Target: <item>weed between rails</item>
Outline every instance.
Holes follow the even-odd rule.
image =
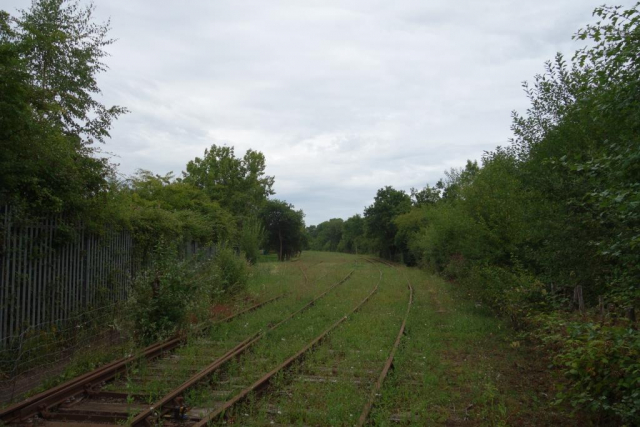
[[[218,371],[184,394],[185,402],[192,409],[191,416],[204,416],[297,352],[328,327],[347,313],[372,290],[379,278],[379,268],[384,273],[378,290],[364,306],[336,329],[303,359],[275,377],[267,394],[250,395],[248,399],[228,410],[226,423],[238,425],[323,425],[350,426],[355,424],[390,351],[405,313],[408,296],[406,277],[414,287],[414,302],[408,318],[407,327],[394,361],[394,367],[385,381],[369,418],[369,425],[404,425],[569,426],[578,424],[564,409],[550,405],[554,393],[544,359],[526,352],[526,345],[510,346],[515,340],[513,332],[481,306],[460,298],[452,285],[416,269],[370,264],[355,256],[325,253],[306,253],[297,263],[261,262],[252,268],[248,293],[241,299],[228,303],[234,313],[246,307],[247,302],[263,301],[286,292],[286,296],[225,323],[217,324],[204,336],[192,336],[184,346],[158,360],[133,363],[124,375],[108,385],[107,389],[129,393],[128,402],[132,416],[144,405],[151,404],[240,342],[260,331],[265,331],[355,270],[349,280],[334,289],[314,305],[267,334],[242,356],[227,363]]]
[[[281,376],[266,398],[253,404],[248,403],[237,413],[243,425],[317,425],[350,426],[355,424],[392,347],[405,313],[408,299],[406,282],[395,269],[379,265],[366,264],[370,272],[355,277],[353,281],[372,281],[377,279],[379,268],[383,270],[383,278],[378,291],[371,300],[339,328],[332,332],[325,342],[293,369]]]
[[[242,389],[247,387],[288,358],[292,356],[305,346],[328,327],[348,313],[366,296],[371,292],[380,277],[376,269],[375,276],[370,269],[358,269],[347,282],[337,288],[317,302],[314,306],[272,332],[262,340],[248,353],[236,360],[229,363],[224,370],[223,380],[213,384],[212,393],[216,398],[210,400],[203,405],[209,408],[215,408],[225,400],[230,398]],[[250,398],[246,404],[231,409],[227,416],[241,419],[244,425],[246,414],[257,415]],[[273,384],[279,384],[282,380],[284,373],[279,373]],[[322,343],[321,348],[326,344]]]
[[[253,312],[241,316],[231,321],[215,325],[206,337],[193,337],[182,347],[170,355],[159,360],[149,363],[143,361],[130,367],[126,375],[106,387],[107,390],[147,395],[151,403],[182,383],[243,340],[279,321],[289,313],[294,312],[309,301],[317,294],[335,283],[346,268],[342,269],[335,269],[328,274],[321,272],[314,274],[324,277],[307,288],[296,287],[291,284],[302,282],[300,271],[287,263],[272,264],[257,264],[252,274],[250,288],[258,293],[263,292],[259,299],[264,300],[284,290],[289,291],[287,296]],[[197,389],[188,394],[188,398],[196,398],[198,393]]]

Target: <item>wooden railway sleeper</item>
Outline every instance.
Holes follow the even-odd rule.
[[[308,351],[314,348],[321,342],[335,329],[361,308],[373,295],[378,289],[382,277],[382,273],[380,270],[380,279],[374,288],[356,307],[325,330],[297,353],[259,379],[250,386],[246,388],[215,410],[204,417],[192,427],[203,427],[207,425],[212,421],[219,418],[224,418],[229,416],[229,409],[246,398],[250,393],[257,392],[266,388],[269,384],[271,379],[279,372],[284,370],[290,366],[295,362],[303,359]]]

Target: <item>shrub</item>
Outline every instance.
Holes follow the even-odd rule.
[[[467,290],[477,299],[483,302],[502,315],[508,317],[516,328],[522,328],[528,320],[529,315],[538,310],[544,310],[547,303],[547,294],[544,284],[521,268],[516,267],[506,268],[487,265],[475,265],[469,269],[468,274],[460,280],[463,288]]]
[[[577,408],[586,408],[600,415],[603,421],[618,425],[640,425],[640,332],[629,327],[604,325],[590,322],[574,321],[564,323],[547,316],[544,340],[548,345],[554,345],[558,351],[553,361],[569,381],[561,390],[558,396],[558,402],[568,402]]]
[[[210,305],[216,300],[222,297],[245,290],[248,278],[248,265],[243,256],[237,256],[231,248],[218,246],[214,259],[201,261],[196,256],[186,260],[178,260],[176,247],[161,242],[155,249],[156,261],[147,269],[141,272],[135,280],[132,289],[132,296],[128,302],[128,306],[137,339],[144,343],[148,343],[167,337],[186,326],[187,321],[195,323],[206,319]]]
[[[213,261],[213,270],[212,281],[209,282],[208,286],[213,293],[235,293],[246,289],[249,274],[247,261],[243,255],[237,255],[230,247],[223,245],[218,245],[215,257]]]
[[[246,256],[247,260],[252,264],[256,264],[260,251],[260,247],[264,244],[265,236],[265,231],[263,226],[256,218],[246,220],[241,230],[239,238],[239,246]]]
[[[165,246],[155,249],[159,260],[149,268],[140,272],[134,281],[132,288],[132,295],[128,302],[129,309],[135,328],[135,336],[145,344],[168,336],[175,332],[183,323],[186,317],[187,307],[193,291],[190,279],[195,268],[194,262],[177,260],[174,250]]]
[[[421,262],[423,266],[428,267],[436,271],[441,271],[446,268],[452,257],[471,261],[486,258],[482,255],[484,248],[481,243],[486,241],[486,231],[483,226],[475,222],[472,217],[452,203],[444,203],[427,209],[428,225],[412,236],[408,243],[409,249]]]

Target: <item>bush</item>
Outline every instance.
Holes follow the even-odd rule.
[[[265,236],[265,231],[263,225],[256,219],[248,219],[243,226],[239,238],[240,249],[244,252],[248,261],[252,264],[256,264],[260,251],[260,247],[264,244]]]
[[[249,274],[247,261],[243,255],[238,255],[229,247],[220,244],[217,248],[216,255],[213,261],[213,271],[212,280],[208,285],[211,291],[215,293],[234,293],[245,290],[247,283]]]
[[[468,270],[468,274],[460,280],[463,288],[468,291],[477,299],[483,302],[502,315],[508,317],[515,328],[519,329],[525,326],[531,313],[545,309],[548,299],[544,284],[521,268],[517,266],[508,269],[494,266],[483,266],[475,265]]]
[[[486,230],[455,204],[451,203],[445,203],[429,208],[426,212],[429,222],[427,226],[412,236],[408,243],[409,250],[420,260],[420,264],[436,271],[441,271],[446,268],[452,257],[458,260],[463,259],[471,261],[486,258],[482,255],[484,249],[482,242],[486,241]]]
[[[601,325],[596,323],[579,321],[561,321],[554,316],[547,316],[542,319],[546,326],[540,329],[539,335],[547,345],[555,347],[556,353],[554,362],[570,382],[564,386],[558,396],[558,403],[567,402],[578,408],[586,408],[600,415],[603,423],[610,423],[616,425],[640,425],[640,332],[629,327],[610,325]]]
[[[132,289],[132,295],[128,302],[128,306],[137,339],[146,344],[169,336],[187,325],[187,322],[196,323],[207,319],[209,308],[213,302],[225,296],[245,290],[248,278],[248,266],[244,257],[236,255],[232,249],[219,246],[213,259],[201,261],[196,256],[186,260],[178,260],[176,247],[161,242],[154,251],[156,260],[151,267],[141,272],[135,280]]]
[[[135,328],[135,336],[145,344],[167,337],[175,332],[185,321],[188,303],[193,293],[192,284],[190,278],[194,272],[195,266],[193,262],[176,260],[175,252],[170,255],[171,248],[156,249],[160,259],[151,267],[139,273],[133,284],[131,297],[128,302],[129,309]]]

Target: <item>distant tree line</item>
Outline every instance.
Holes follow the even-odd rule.
[[[488,304],[549,349],[553,362],[570,380],[558,399],[596,412],[602,425],[640,425],[640,339],[636,317],[640,302],[640,36],[638,4],[632,8],[599,6],[594,13],[599,22],[578,31],[574,38],[588,43],[569,60],[560,55],[546,65],[546,71],[523,87],[532,104],[524,115],[513,113],[513,139],[509,145],[484,154],[480,164],[469,161],[463,169],[452,169],[435,185],[408,193],[388,187],[378,190],[374,203],[365,209],[362,217],[357,215],[345,221],[333,219],[308,229],[312,249],[354,252],[367,252],[439,272],[473,297]]]

